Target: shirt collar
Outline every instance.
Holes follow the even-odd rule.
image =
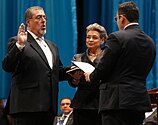
[[[64,114],[61,116],[71,116],[69,115],[73,112],[71,111],[70,113],[66,115]]]
[[[29,30],[26,31],[29,32],[35,40],[38,38],[40,38],[34,34],[34,33]],[[44,37],[40,37],[43,39],[44,41]]]
[[[139,25],[139,23],[131,23],[127,24],[124,28],[125,29],[130,26],[133,25]]]

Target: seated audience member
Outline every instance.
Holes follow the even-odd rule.
[[[145,113],[145,117],[143,125],[157,125],[158,121],[157,123],[157,98],[158,88],[150,88],[152,89],[148,89],[148,93],[150,97],[152,110],[151,112],[147,112]]]
[[[60,106],[61,114],[55,117],[53,125],[72,125],[73,123],[73,113],[72,115],[73,110],[74,109],[70,108],[71,100],[69,97],[63,97],[60,101]]]
[[[8,120],[10,120],[8,114],[7,116],[4,111],[5,107],[4,109],[6,102],[6,100],[4,99],[0,99],[0,125],[10,125],[10,121]]]
[[[142,125],[157,125],[157,106],[153,107],[151,112],[147,112],[145,113],[145,117],[144,124]]]

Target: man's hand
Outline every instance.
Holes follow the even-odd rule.
[[[90,82],[90,78],[89,77],[91,73],[87,72],[88,73],[84,73],[86,81],[89,82]]]
[[[77,79],[72,79],[72,84],[75,85],[79,85],[77,84],[81,81]]]
[[[25,45],[25,43],[27,39],[27,32],[25,32],[25,25],[22,23],[19,27],[17,36],[18,38],[18,39],[17,43],[21,45]]]
[[[83,75],[83,71],[76,71],[75,73],[71,75],[74,79],[80,80],[80,79]]]

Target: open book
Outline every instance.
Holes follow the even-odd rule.
[[[90,64],[85,62],[73,61],[71,62],[75,65],[71,66],[71,67],[67,72],[68,74],[72,76],[72,77],[76,79],[80,79],[80,77],[85,73],[83,72],[88,72],[92,73],[94,71],[95,67]]]
[[[94,71],[95,67],[90,64],[85,62],[73,61],[71,62],[84,72],[88,72],[92,73]]]

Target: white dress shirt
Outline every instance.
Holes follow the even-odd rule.
[[[64,121],[63,124],[64,125],[66,125],[67,122],[70,115],[71,115],[72,111],[67,115],[67,116]]]
[[[66,125],[67,122],[70,115],[71,115],[72,111],[67,115],[66,116],[66,117],[62,123],[60,123],[60,119],[64,118],[65,115],[64,114],[60,117],[62,118],[59,118],[58,122],[57,120],[57,125]]]
[[[44,37],[40,38],[38,38],[35,34],[28,30],[26,31],[29,32],[36,41],[43,51],[46,57],[50,67],[53,68],[53,57],[51,56],[53,56],[51,51],[49,47],[46,42],[45,43]]]
[[[139,23],[130,23],[126,25],[123,29],[125,29],[129,26],[134,25],[139,25]]]
[[[50,49],[44,40],[45,39],[40,38],[36,38],[36,40],[39,45],[42,49],[46,57],[50,67],[52,68],[53,67],[52,58],[52,53]]]

